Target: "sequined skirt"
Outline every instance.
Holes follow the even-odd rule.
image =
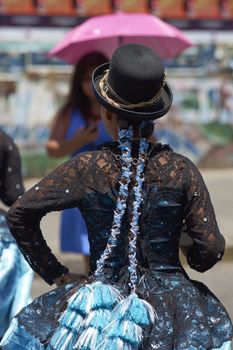
[[[141,277],[139,285],[139,291],[143,297],[151,303],[154,307],[156,315],[153,327],[145,331],[143,343],[139,350],[151,350],[155,349],[162,350],[230,350],[230,345],[233,334],[231,320],[225,309],[218,299],[212,294],[206,286],[201,283],[189,279],[183,274],[179,272],[170,274],[163,272],[156,273],[156,279],[153,274],[148,271]],[[78,289],[79,283],[64,285],[38,298],[17,315],[4,337],[1,344],[3,350],[18,350],[22,349],[33,350],[52,350],[48,344],[51,337],[58,324],[59,317],[66,307],[68,298]],[[122,284],[123,278],[120,284],[124,288]]]
[[[5,213],[0,210],[0,338],[4,334],[10,323],[10,320],[25,306],[30,302],[30,293],[33,276],[33,272],[25,260],[20,252],[14,239],[10,233],[5,218]]]

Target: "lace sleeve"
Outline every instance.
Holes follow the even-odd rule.
[[[10,137],[4,133],[5,132],[0,131],[0,190],[0,198],[7,206],[11,206],[24,191],[21,174],[21,163],[19,153],[17,147]]]
[[[192,238],[193,242],[188,251],[187,258],[190,267],[200,272],[203,272],[211,268],[217,261],[221,260],[225,247],[225,241],[219,230],[216,220],[215,214],[207,188],[199,171],[193,163],[190,160],[187,165],[187,174],[186,191],[188,203],[185,213],[185,223],[188,235]]]
[[[15,238],[25,258],[31,266],[48,284],[52,284],[54,279],[65,273],[69,270],[59,263],[44,240],[40,227],[40,222],[43,216],[50,212],[78,206],[79,202],[83,195],[85,190],[85,181],[83,181],[84,173],[78,157],[64,163],[41,181],[33,187],[14,203],[8,214],[8,223],[12,234]]]

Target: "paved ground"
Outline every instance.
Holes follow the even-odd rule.
[[[216,294],[226,307],[233,320],[233,255],[231,255],[233,251],[233,169],[228,170],[204,171],[202,173],[209,189],[216,213],[220,228],[226,239],[228,250],[228,259],[218,264],[212,269],[204,274],[200,274],[187,267],[186,269],[189,275],[193,278],[202,281]],[[73,271],[82,271],[82,262],[79,256],[71,254],[61,254],[59,251],[59,213],[53,213],[46,216],[42,222],[42,229],[49,245],[62,262],[71,267]],[[35,297],[53,288],[48,286],[40,279],[36,278],[34,282],[32,294]],[[27,187],[30,187],[35,181],[27,182]]]

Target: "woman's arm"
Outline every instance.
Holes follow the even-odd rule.
[[[66,130],[68,129],[70,117],[68,113],[67,115],[57,117],[52,127],[51,134],[50,138],[47,143],[46,146],[47,151],[50,156],[56,158],[67,156],[77,151],[84,146],[89,143],[96,140],[98,136],[98,128],[94,125],[86,127],[79,128],[75,134],[71,139],[66,139],[65,136]]]
[[[188,161],[186,170],[187,172],[186,191],[188,203],[185,212],[185,223],[188,235],[192,238],[193,242],[187,252],[187,260],[190,266],[199,272],[203,272],[209,269],[221,259],[224,253],[225,245],[225,241],[219,230],[216,220],[214,209],[212,205],[208,190],[200,173],[196,166],[190,161]]]
[[[17,147],[11,138],[3,132],[1,130],[0,135],[1,168],[0,173],[0,197],[3,202],[8,206],[10,206],[17,200],[19,196],[23,194],[24,190],[21,173],[21,162],[19,153]]]
[[[56,278],[67,273],[68,269],[59,263],[51,251],[43,237],[40,227],[40,222],[43,216],[50,212],[78,206],[80,200],[84,194],[85,188],[85,183],[83,180],[83,175],[85,178],[85,173],[82,168],[81,162],[77,156],[76,158],[64,163],[49,175],[33,187],[14,203],[9,212],[7,218],[10,229],[27,261],[31,266],[47,283],[52,284]]]
[[[74,148],[74,145],[72,144],[72,140],[66,140],[65,137],[66,132],[69,126],[70,118],[70,113],[68,112],[64,115],[59,115],[55,116],[51,129],[50,137],[46,145],[47,153],[48,151],[49,156],[56,158],[66,156],[72,153]]]

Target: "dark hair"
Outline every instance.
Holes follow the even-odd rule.
[[[93,52],[86,55],[81,58],[76,65],[72,78],[70,86],[70,90],[66,100],[58,112],[58,116],[65,114],[69,110],[74,110],[79,109],[84,117],[85,119],[89,115],[90,107],[89,98],[83,93],[82,88],[82,84],[84,76],[87,70],[93,68],[93,70],[98,66],[108,61],[107,57],[101,53],[97,52]]]

